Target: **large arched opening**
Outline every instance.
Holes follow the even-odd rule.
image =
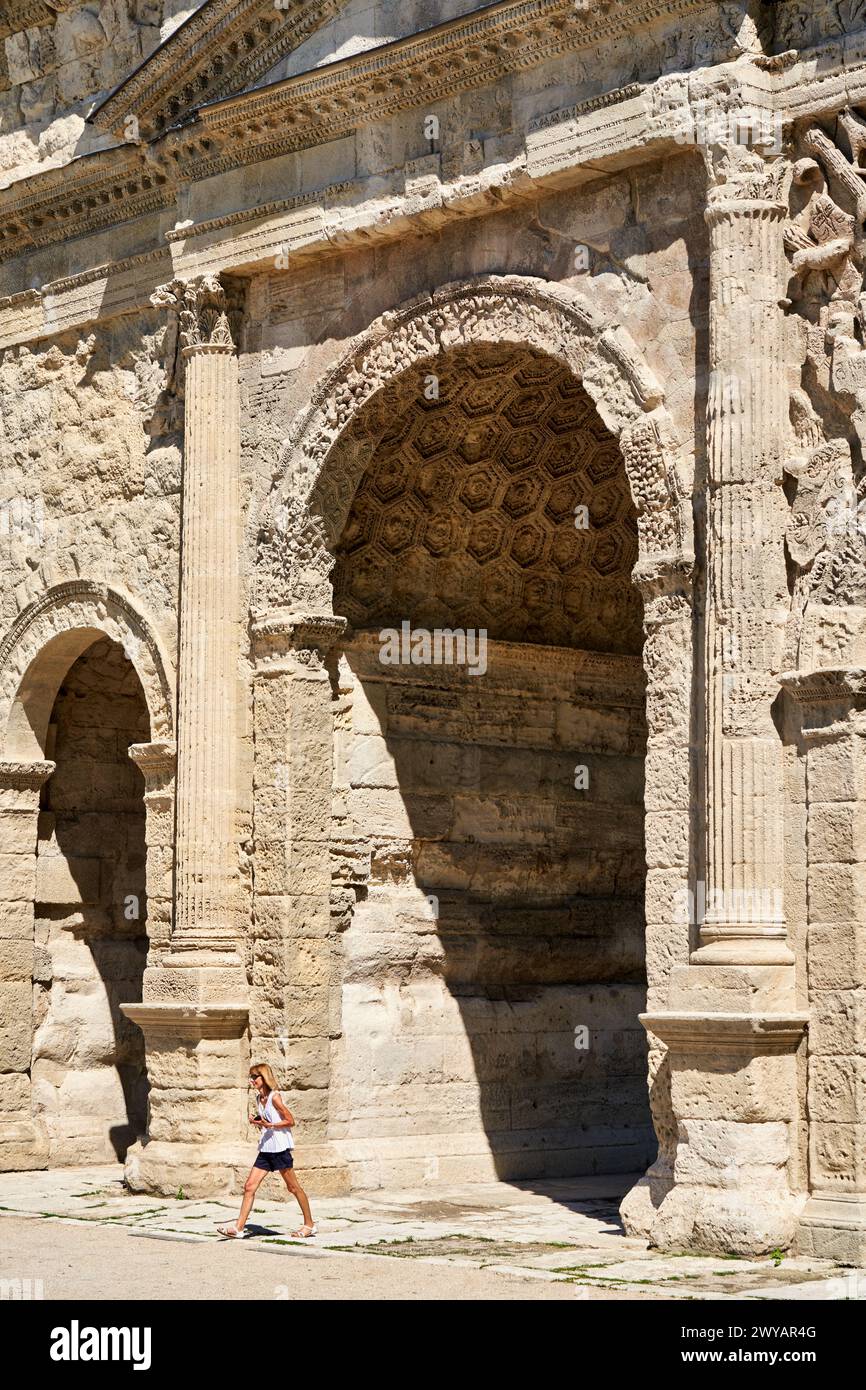
[[[314,716],[318,731],[335,725],[333,779],[292,753],[275,768],[262,741],[258,819],[267,836],[285,833],[266,788],[278,777],[298,796],[313,776],[317,798],[332,794],[330,910],[336,957],[329,966],[329,1066],[316,1079],[328,1089],[326,1132],[358,1187],[430,1179],[640,1166],[647,1151],[646,1110],[631,1087],[632,1045],[647,1059],[637,1030],[644,964],[648,1007],[659,1007],[672,969],[688,961],[690,930],[683,909],[691,866],[693,548],[687,439],[680,443],[662,386],[626,331],[568,287],[516,276],[485,276],[441,287],[381,316],[349,345],[291,426],[261,521],[255,622],[262,732],[283,712],[292,731],[316,699],[275,685],[286,643],[330,651],[331,695]],[[489,633],[489,658],[483,679],[457,666],[382,663],[380,634],[389,626],[435,628],[449,617]],[[658,1157],[628,1202],[657,1205],[670,1185],[676,1138],[664,1045],[650,1033],[647,1079]],[[634,991],[625,1014],[586,1013],[591,986]],[[527,1099],[500,1083],[528,1064],[554,1088]],[[607,876],[609,912],[600,914],[608,828],[623,870]],[[425,1051],[406,1042],[435,1016],[439,1031]],[[310,1011],[290,1004],[287,1031],[306,1035]],[[375,1047],[382,1109],[367,1109]],[[520,744],[529,706],[545,736]],[[556,797],[569,766],[574,799],[560,810]],[[368,1067],[354,1064],[346,1041],[350,1030]],[[533,941],[529,972],[512,943]],[[575,1120],[574,1089],[581,1076],[586,1108]],[[307,671],[318,653],[299,649],[295,669]],[[626,1109],[617,1108],[617,1077],[627,1077]],[[467,1030],[474,999],[487,1022]],[[587,536],[574,525],[580,506],[588,507]],[[514,834],[528,806],[540,816]],[[593,864],[599,877],[576,904]],[[589,771],[588,787],[573,782],[579,765]],[[564,989],[567,1007],[546,1009]],[[305,904],[320,890],[304,882]]]
[[[630,575],[638,556],[637,519],[618,445],[569,367],[539,350],[506,343],[456,348],[392,380],[356,417],[337,447],[369,458],[336,548],[333,609],[350,623],[339,661],[341,704],[336,734],[335,786],[344,814],[334,816],[334,838],[365,843],[370,867],[342,941],[340,1038],[332,1067],[331,1133],[376,1140],[384,1173],[424,1144],[428,1174],[516,1179],[643,1170],[655,1154],[646,1082],[646,1036],[637,1019],[646,1003],[643,811],[644,708],[642,604]]]

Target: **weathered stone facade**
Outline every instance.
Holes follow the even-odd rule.
[[[249,1162],[245,1074],[250,1056],[276,1067],[302,1124],[304,1170],[319,1189],[647,1170],[623,1202],[625,1226],[663,1249],[756,1252],[786,1247],[866,1263],[866,556],[863,511],[866,402],[866,6],[785,0],[507,0],[497,5],[356,0],[8,0],[0,24],[0,543],[0,1166],[13,1170],[121,1158],[136,1190],[221,1192]]]

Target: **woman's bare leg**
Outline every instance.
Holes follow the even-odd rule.
[[[265,1169],[253,1167],[244,1185],[242,1202],[239,1216],[235,1224],[238,1231],[243,1229],[253,1205],[256,1191],[267,1174]]]
[[[282,1171],[283,1178],[289,1191],[297,1200],[302,1212],[304,1225],[311,1228],[314,1224],[308,1199],[292,1169],[287,1169]]]

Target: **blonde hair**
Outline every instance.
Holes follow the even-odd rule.
[[[277,1082],[271,1067],[267,1064],[255,1064],[248,1069],[250,1077],[258,1076],[262,1078],[267,1088],[269,1093],[277,1089]]]

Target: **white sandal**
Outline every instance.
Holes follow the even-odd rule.
[[[217,1227],[218,1233],[227,1238],[236,1239],[248,1238],[248,1233],[245,1227],[239,1231],[235,1226],[223,1225]]]
[[[318,1230],[317,1226],[314,1222],[313,1225],[309,1227],[305,1225],[292,1233],[292,1238],[303,1240],[310,1239],[318,1234]]]

